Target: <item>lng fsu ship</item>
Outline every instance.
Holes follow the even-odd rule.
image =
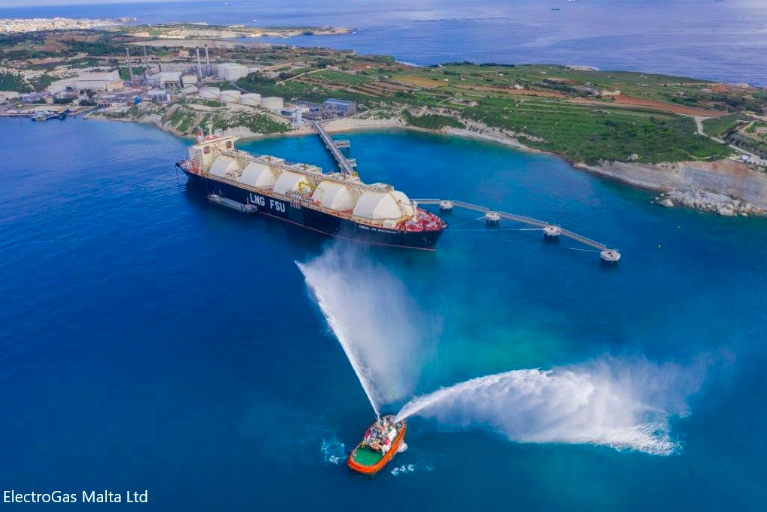
[[[427,250],[434,250],[446,224],[437,216],[420,208],[403,193],[386,184],[363,184],[358,177],[337,173],[324,174],[318,166],[290,163],[274,156],[257,156],[234,148],[235,137],[210,136],[198,139],[197,143],[189,148],[189,159],[176,164],[193,180],[201,183],[216,202],[248,212],[257,212],[328,235],[378,245]]]

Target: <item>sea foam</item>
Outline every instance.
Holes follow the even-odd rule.
[[[427,352],[424,348],[424,336],[419,332],[424,326],[415,301],[411,299],[402,282],[382,265],[371,261],[364,250],[337,242],[318,257],[306,263],[297,263],[315,300],[349,360],[377,414],[385,404],[402,403],[412,396],[420,374],[422,359]]]
[[[655,364],[643,358],[620,359],[606,356],[597,360],[577,365],[546,370],[532,369],[518,370],[477,378],[418,397],[406,404],[398,415],[399,420],[414,415],[435,419],[442,423],[460,426],[484,426],[498,431],[514,441],[532,443],[556,443],[601,445],[624,451],[635,451],[658,455],[671,455],[679,449],[680,443],[671,437],[671,417],[689,415],[688,398],[700,389],[705,374],[706,364],[698,363],[685,367],[674,364]]]

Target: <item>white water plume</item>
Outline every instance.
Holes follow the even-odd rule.
[[[602,445],[621,450],[637,451],[659,455],[670,455],[678,449],[678,443],[671,438],[670,417],[689,415],[687,399],[700,389],[707,365],[696,364],[686,368],[672,364],[657,365],[643,359],[623,360],[610,357],[604,357],[592,362],[545,371],[535,369],[514,371],[477,378],[418,397],[406,404],[397,416],[400,420],[416,414],[448,424],[461,426],[480,425],[489,427],[518,442],[584,444]]]
[[[380,414],[382,406],[403,401],[412,396],[418,379],[424,353],[424,336],[418,331],[430,332],[434,327],[424,325],[426,321],[398,278],[381,265],[370,260],[362,249],[342,243],[335,243],[320,256],[306,263],[297,263],[315,300],[349,360],[376,413]]]

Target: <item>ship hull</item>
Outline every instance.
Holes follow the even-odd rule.
[[[401,248],[434,251],[443,230],[418,232],[388,229],[360,223],[310,208],[303,207],[299,204],[286,200],[278,199],[265,194],[243,189],[236,186],[192,173],[182,168],[191,182],[201,185],[208,194],[216,194],[246,204],[257,205],[258,213],[326,235],[368,244]]]

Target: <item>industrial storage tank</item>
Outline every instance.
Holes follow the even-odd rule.
[[[241,168],[235,159],[225,156],[218,156],[208,171],[209,176],[214,176],[225,179],[236,180]]]
[[[255,188],[264,188],[273,186],[277,180],[277,173],[270,166],[255,162],[251,162],[243,171],[238,182]]]
[[[232,81],[240,79],[248,75],[249,71],[248,67],[235,63],[223,63],[217,65],[217,76],[223,80]]]
[[[284,105],[283,98],[279,97],[263,97],[261,100],[261,107],[274,111],[278,111],[282,109]]]
[[[331,181],[322,181],[317,187],[312,196],[312,201],[317,202],[326,208],[338,211],[350,211],[354,209],[356,199],[350,190],[348,186]]]
[[[278,194],[285,195],[291,192],[303,192],[309,190],[310,186],[305,176],[301,174],[288,171],[284,171],[280,175],[273,187],[273,192]]]
[[[199,90],[200,97],[208,99],[219,99],[221,92],[219,88],[213,87],[204,87]]]
[[[228,103],[238,103],[241,95],[240,91],[234,90],[227,90],[221,92],[219,98],[222,101]]]
[[[369,191],[362,194],[356,204],[353,211],[353,215],[359,217],[371,220],[399,220],[412,217],[415,213],[415,209],[407,196],[403,193],[395,190],[384,192],[377,192]]]
[[[239,104],[254,106],[260,106],[261,102],[261,95],[256,93],[248,93],[240,95]]]

